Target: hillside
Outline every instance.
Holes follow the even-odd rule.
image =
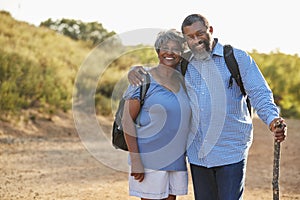
[[[77,90],[90,90],[88,82],[90,77],[95,75],[95,69],[85,71],[87,80],[80,80],[78,85],[75,84],[80,68],[85,62],[93,66],[97,69],[109,66],[101,78],[101,87],[98,87],[95,95],[96,107],[98,114],[111,115],[110,100],[113,89],[116,83],[132,65],[144,62],[149,63],[157,59],[155,54],[153,48],[131,47],[124,47],[116,41],[116,43],[103,49],[91,45],[90,41],[74,40],[68,37],[43,26],[38,27],[13,19],[9,13],[2,11],[0,13],[0,43],[1,47],[0,52],[0,111],[1,109],[0,119],[7,120],[11,117],[17,117],[24,114],[23,110],[32,109],[36,109],[45,114],[50,116],[59,111],[70,111],[73,92]],[[126,48],[126,52],[121,55],[115,55],[115,59],[109,63],[105,63],[106,60],[114,55],[114,47],[116,50]],[[80,25],[95,25],[95,23],[88,23],[80,22]],[[93,52],[98,55],[95,59],[89,57]],[[29,119],[34,118],[34,116],[24,116]],[[63,20],[65,21],[74,23],[73,20]],[[96,80],[100,77],[95,77]]]
[[[9,13],[2,11],[0,14],[0,43],[1,47],[0,52],[0,110],[6,113],[12,113],[17,112],[21,109],[26,109],[32,107],[41,108],[41,112],[52,113],[58,109],[69,110],[71,106],[71,100],[73,87],[76,74],[82,62],[90,50],[83,42],[72,40],[47,28],[37,27],[24,22],[18,21],[12,18]]]
[[[42,113],[50,116],[59,111],[70,111],[72,104],[72,99],[74,91],[83,91],[83,95],[91,94],[96,88],[95,99],[95,108],[97,113],[103,115],[112,115],[112,110],[111,106],[112,102],[111,98],[115,88],[122,77],[123,79],[129,68],[134,65],[145,65],[157,63],[157,57],[153,47],[139,45],[137,46],[125,47],[120,43],[112,41],[105,49],[100,45],[93,48],[89,42],[81,40],[74,40],[68,37],[43,26],[38,27],[13,19],[10,14],[4,11],[0,11],[0,43],[1,47],[0,52],[0,111],[1,109],[0,119],[7,120],[11,117],[19,117],[23,110],[34,109],[38,110]],[[250,53],[257,63],[274,93],[276,103],[281,107],[282,115],[287,118],[300,118],[300,75],[299,71],[300,59],[297,55],[288,55],[278,52],[272,52],[269,54],[261,54],[254,51]],[[80,71],[84,62],[94,67],[87,70]],[[84,79],[80,79],[79,84],[77,75],[83,71],[86,73]],[[97,77],[97,70],[105,68],[105,72],[101,76]],[[96,25],[103,26],[96,23],[90,24],[81,22],[79,25]],[[24,118],[29,120],[36,117],[30,114]],[[76,23],[76,21],[67,19],[61,21],[72,23]],[[90,57],[91,52],[96,52],[96,57]],[[107,34],[103,27],[104,32],[99,34]],[[63,26],[68,24],[59,24]]]

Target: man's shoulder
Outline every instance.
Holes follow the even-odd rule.
[[[226,43],[220,43],[218,39],[215,39],[216,43],[212,53],[215,55],[222,56],[224,55],[224,46],[229,45],[232,47],[234,54],[245,55],[249,54],[244,50],[238,47],[234,44]]]

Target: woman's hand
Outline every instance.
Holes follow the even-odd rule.
[[[142,182],[144,179],[145,174],[144,171],[144,167],[140,159],[135,159],[137,160],[132,160],[131,163],[131,173],[130,175],[134,177],[134,179],[140,182]]]

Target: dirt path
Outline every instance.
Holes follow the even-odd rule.
[[[87,150],[78,135],[70,115],[62,115],[54,117],[51,122],[46,119],[38,119],[32,124],[11,126],[10,124],[4,122],[0,122],[0,200],[12,200],[16,199],[29,200],[33,199],[50,200],[89,200],[118,199],[122,200],[127,199],[136,199],[138,198],[128,197],[127,186],[127,174],[113,169],[104,165],[93,156]],[[246,189],[244,196],[244,200],[272,199],[272,175],[273,147],[271,134],[269,134],[266,126],[260,120],[255,120],[254,142],[250,151],[247,170]],[[300,150],[300,120],[288,120],[289,126],[288,139],[282,146],[280,176],[280,192],[282,200],[300,199],[300,158],[299,154]],[[189,195],[177,198],[181,200],[193,199],[193,192],[190,180],[190,184]],[[109,131],[109,126],[110,122],[101,117],[105,131]],[[105,152],[106,156],[114,158],[110,152]],[[117,162],[116,166],[125,164]]]

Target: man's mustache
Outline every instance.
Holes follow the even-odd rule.
[[[206,47],[208,44],[208,42],[203,40],[198,41],[195,45],[194,43],[193,48],[195,48],[199,45],[203,44],[204,43]]]

